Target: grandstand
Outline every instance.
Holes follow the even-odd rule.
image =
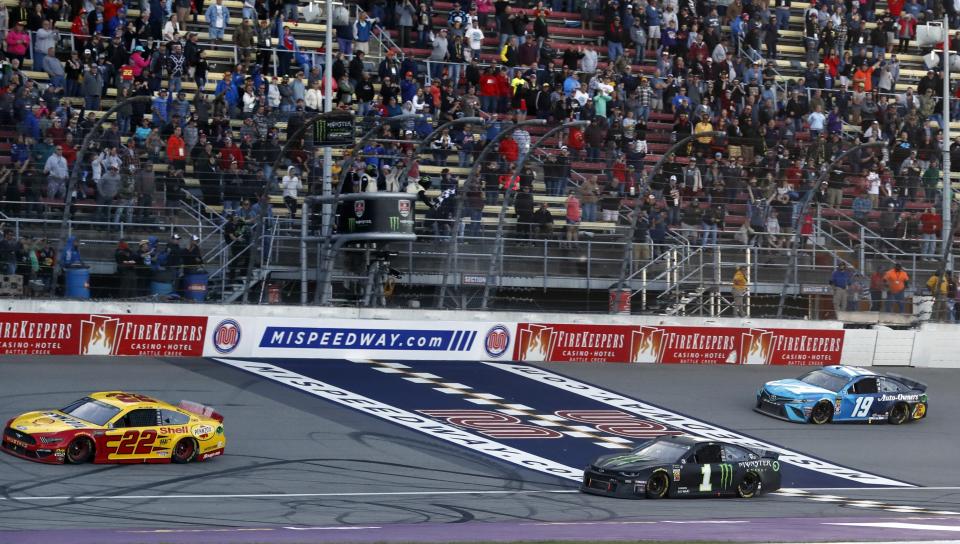
[[[68,234],[79,238],[84,262],[92,267],[95,297],[146,297],[165,243],[146,245],[153,264],[133,255],[141,286],[129,293],[114,292],[118,242],[196,235],[211,282],[210,299],[267,301],[276,286],[288,301],[314,300],[315,284],[301,281],[305,267],[319,269],[319,247],[301,251],[303,199],[321,192],[324,164],[308,130],[304,143],[287,139],[321,108],[325,32],[335,30],[335,107],[356,113],[357,138],[389,117],[415,111],[426,118],[382,128],[356,158],[369,169],[348,174],[344,190],[424,190],[417,206],[419,241],[390,245],[399,279],[390,304],[527,306],[579,311],[607,311],[609,289],[629,291],[634,311],[731,315],[735,310],[729,286],[737,265],[748,265],[753,315],[826,316],[831,272],[842,261],[866,277],[899,261],[910,274],[917,294],[941,263],[943,178],[940,149],[944,123],[960,135],[960,90],[951,85],[950,115],[942,119],[940,65],[927,72],[930,45],[921,46],[914,35],[898,48],[911,9],[892,2],[872,2],[864,24],[848,2],[728,2],[578,2],[579,13],[505,1],[461,5],[437,0],[387,13],[382,2],[337,5],[331,14],[319,3],[277,4],[228,0],[180,8],[180,2],[73,2],[55,9],[30,0],[6,1],[0,127],[4,225],[29,241],[1,254],[26,275],[48,281],[43,262],[31,268],[30,254],[43,238],[60,247]],[[341,304],[358,304],[370,259],[369,246],[353,246],[336,262],[335,298]],[[44,170],[58,145],[81,186],[76,199],[65,200]],[[484,144],[515,122],[540,117],[548,123],[526,127],[495,149],[493,164],[481,164],[475,186],[466,180]],[[77,149],[94,124],[127,94],[153,97],[149,106],[129,105],[104,124],[86,155]],[[485,118],[483,126],[456,126],[410,158],[420,140],[445,121],[471,115]],[[911,20],[959,22],[941,3],[931,2]],[[535,143],[516,188],[503,203],[513,165]],[[951,145],[950,186],[960,180],[960,139]],[[119,160],[120,191],[102,187],[111,160]],[[571,119],[591,123],[538,141],[548,130]],[[339,181],[348,146],[333,149],[332,177]],[[717,130],[727,136],[696,138],[665,156],[677,141],[697,132]],[[45,62],[37,44],[50,44],[59,62]],[[172,138],[175,112],[181,112],[182,145]],[[216,5],[230,12],[219,39]],[[291,165],[302,186],[282,185]],[[205,156],[200,132],[212,146],[212,159]],[[948,41],[951,51],[960,51],[959,33]],[[409,181],[396,175],[415,161]],[[307,228],[319,234],[315,209]],[[229,214],[241,216],[240,237]],[[846,159],[826,170],[836,157],[851,150]],[[165,10],[187,16],[174,23]],[[45,284],[30,295],[58,289]],[[19,50],[17,35],[30,41]]]

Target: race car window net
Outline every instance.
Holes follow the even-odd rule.
[[[89,398],[83,398],[75,402],[60,410],[60,411],[73,417],[100,426],[104,425],[118,413],[120,409],[105,403]]]
[[[807,374],[800,379],[800,381],[835,392],[840,391],[847,382],[847,378],[843,378],[834,375],[822,370],[817,370]]]
[[[664,441],[659,441],[636,449],[632,454],[646,459],[673,463],[682,457],[688,450],[688,446]]]
[[[189,423],[190,417],[175,410],[161,409],[161,425],[180,425]]]

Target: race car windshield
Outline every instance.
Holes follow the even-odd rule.
[[[667,441],[659,441],[639,448],[633,451],[632,455],[646,459],[667,462],[675,462],[688,452],[688,446]]]
[[[800,378],[800,381],[835,392],[840,391],[848,381],[846,378],[842,378],[821,370],[816,370]]]
[[[103,426],[119,412],[121,409],[89,398],[83,398],[62,409],[61,412],[99,426]]]

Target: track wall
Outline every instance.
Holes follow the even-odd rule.
[[[507,313],[300,307],[296,306],[243,306],[26,300],[8,302],[0,316],[0,354],[197,356],[305,358],[369,358],[403,360],[475,360],[689,364],[851,365],[878,366],[960,367],[950,342],[959,330],[956,325],[928,324],[914,330],[891,330],[884,327],[844,330],[840,322],[649,316],[606,316],[511,312]]]

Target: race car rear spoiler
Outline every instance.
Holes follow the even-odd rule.
[[[178,406],[180,408],[200,416],[207,417],[214,419],[221,423],[223,422],[224,417],[213,409],[213,408],[196,402],[185,400],[181,400]]]
[[[911,388],[923,392],[927,391],[927,384],[908,378],[898,374],[893,373],[889,373],[886,375],[901,382]]]

